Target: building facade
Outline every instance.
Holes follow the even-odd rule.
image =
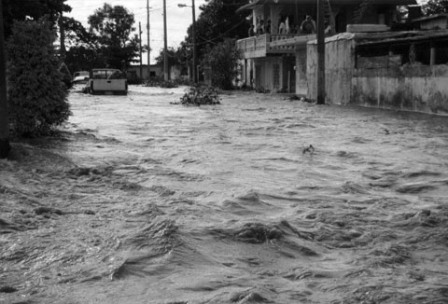
[[[316,35],[317,6],[315,0],[253,0],[238,10],[247,11],[250,17],[255,33],[248,33],[248,37],[237,41],[237,47],[241,52],[243,58],[240,63],[240,84],[266,92],[283,92],[294,93],[298,95],[307,95],[309,82],[307,78],[307,43],[316,39]],[[381,24],[390,26],[397,20],[397,5],[417,4],[415,0],[325,0],[326,35],[329,35],[346,32],[348,24]],[[315,25],[308,29],[304,27],[306,16],[310,16]]]
[[[344,33],[326,39],[326,102],[331,104],[346,105],[357,105],[371,107],[419,112],[444,115],[448,115],[448,29],[436,30],[387,32],[369,33]],[[315,83],[317,78],[316,67],[317,45],[315,40],[308,43],[308,56],[307,67],[309,84]],[[316,95],[316,87],[311,85],[308,94],[309,99]]]

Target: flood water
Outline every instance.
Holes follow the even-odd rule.
[[[57,138],[14,142],[12,160],[0,160],[0,303],[153,303],[176,304],[209,303],[448,303],[448,118],[370,109],[313,105],[275,95],[241,92],[222,95],[222,105],[193,107],[170,104],[178,101],[185,88],[165,89],[133,86],[127,96],[92,96],[73,91],[69,97],[73,115]]]

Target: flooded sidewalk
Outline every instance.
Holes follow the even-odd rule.
[[[289,100],[277,95],[237,92],[222,95],[221,105],[193,107],[169,104],[179,100],[185,88],[166,89],[131,86],[128,96],[91,96],[74,91],[68,96],[73,114],[58,138],[13,142],[12,160],[0,160],[0,303],[133,303],[177,304],[208,303],[448,303],[448,119],[441,117],[361,108],[321,106]]]

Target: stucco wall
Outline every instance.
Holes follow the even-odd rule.
[[[296,87],[295,92],[296,90],[296,95],[305,96],[307,95],[308,88],[307,73],[307,53],[306,48],[302,48],[304,49],[300,49],[296,50],[296,61],[295,65],[296,69]]]
[[[448,115],[448,64],[431,66],[418,63],[410,65],[386,67],[381,68],[374,65],[370,68],[355,68],[355,40],[347,36],[337,36],[326,41],[326,103],[342,105],[350,104],[371,107],[414,111],[435,114]],[[315,41],[308,43],[307,50],[307,58],[308,98],[316,100],[317,90],[317,46]]]
[[[260,59],[254,59],[254,67],[255,87],[256,89],[267,90],[270,92],[279,92],[286,86],[285,69],[283,62],[284,61],[282,57],[267,57]],[[278,84],[275,83],[275,73],[274,73],[276,65],[278,68]]]
[[[358,69],[354,71],[354,75],[352,79],[352,92],[351,103],[365,106],[394,109],[414,111],[445,115],[448,114],[448,65],[440,65],[432,67],[426,65],[414,64],[396,68],[382,69]]]
[[[350,103],[351,91],[351,81],[354,65],[354,41],[351,34],[341,34],[326,40],[325,51],[325,72],[326,102],[332,104],[337,104],[342,105]],[[317,93],[317,45],[316,41],[308,42],[307,51],[307,68],[308,90],[307,97],[311,99],[316,99]]]

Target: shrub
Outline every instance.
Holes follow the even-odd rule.
[[[229,39],[217,45],[206,55],[202,65],[211,67],[211,77],[212,85],[216,86],[224,90],[228,90],[233,88],[233,81],[238,74],[238,61],[241,57],[240,53],[236,46],[236,44],[234,40]]]
[[[53,45],[56,35],[51,29],[48,20],[42,19],[38,21],[14,22],[12,34],[7,44],[9,88],[9,101],[13,131],[19,136],[36,136],[48,134],[52,127],[60,124],[67,120],[70,114],[69,105],[66,99],[68,91],[63,82],[63,75],[59,70],[60,64]]]
[[[191,87],[189,91],[181,98],[180,103],[184,105],[194,105],[198,106],[203,105],[213,105],[220,104],[220,99],[217,91],[215,88],[207,86],[196,85]]]

